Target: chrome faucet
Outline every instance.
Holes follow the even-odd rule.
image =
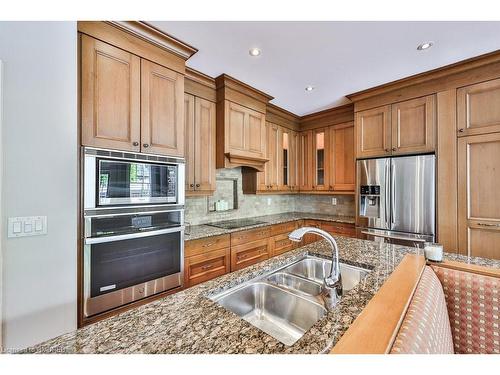
[[[316,234],[322,237],[328,241],[332,248],[332,263],[329,276],[324,279],[322,291],[322,296],[326,306],[329,309],[333,308],[337,303],[342,295],[342,283],[340,271],[338,246],[334,238],[330,234],[323,230],[313,227],[303,227],[293,231],[289,235],[289,239],[296,242],[300,242],[305,234],[310,233]]]

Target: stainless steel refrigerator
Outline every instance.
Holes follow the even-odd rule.
[[[433,242],[435,237],[435,155],[421,155],[361,160],[357,160],[358,217],[358,223],[363,224],[360,232],[370,239],[374,237],[384,238],[389,242],[409,244],[416,246],[428,241]]]

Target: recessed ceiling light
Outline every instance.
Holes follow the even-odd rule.
[[[417,48],[417,50],[425,50],[433,46],[434,43],[432,41],[428,41],[428,42],[421,43]]]
[[[261,54],[261,50],[258,48],[252,48],[249,50],[249,54],[252,56],[259,56]]]
[[[314,90],[314,87],[310,85],[309,85],[305,87],[305,91],[310,92]]]

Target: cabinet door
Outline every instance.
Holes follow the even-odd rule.
[[[414,99],[392,105],[392,155],[400,154],[424,152],[430,152],[435,150],[435,133],[436,111],[435,96],[431,95],[426,97]]]
[[[492,132],[500,132],[500,79],[490,81],[471,85],[457,90],[457,123],[459,135],[467,135],[480,134]]]
[[[230,272],[230,248],[223,249],[217,250],[186,258],[184,268],[184,279],[185,287],[189,287],[225,274]]]
[[[390,106],[384,106],[355,113],[355,115],[356,148],[357,147],[356,157],[359,158],[391,155],[391,131]]]
[[[290,130],[280,126],[278,137],[278,155],[279,153],[278,163],[277,167],[279,171],[278,178],[279,178],[278,185],[278,190],[283,191],[290,191],[290,154],[291,142]]]
[[[204,99],[195,97],[195,115],[194,128],[195,150],[194,148],[195,161],[194,165],[195,171],[195,190],[209,193],[214,191],[216,187],[215,177],[216,171],[215,161],[216,153],[215,145],[216,139],[216,107],[214,103]]]
[[[226,101],[225,106],[227,124],[226,125],[225,138],[226,152],[233,154],[242,156],[264,158],[266,149],[266,127],[265,116],[261,113],[229,101]]]
[[[267,175],[268,189],[273,190],[278,190],[279,178],[280,173],[279,166],[280,157],[279,153],[280,147],[279,143],[280,135],[279,127],[276,125],[271,123],[267,123],[267,157],[269,160],[266,164],[266,171]]]
[[[260,158],[265,156],[265,148],[266,136],[265,132],[266,128],[265,115],[259,112],[247,109],[246,121],[245,126],[245,140],[246,150],[252,155],[250,156],[260,157]]]
[[[246,112],[246,108],[237,104],[227,101],[226,100],[225,105],[226,116],[225,116],[229,123],[226,126],[226,138],[227,152],[238,154],[245,154],[245,125],[247,113]]]
[[[498,197],[500,182],[500,133],[485,134],[460,138],[458,146],[458,222],[459,252],[465,255],[489,258],[500,259],[500,201]]]
[[[331,156],[329,140],[329,131],[326,129],[318,129],[313,131],[313,153],[312,157],[313,163],[313,190],[323,191],[324,190],[329,190],[330,186],[330,164]]]
[[[82,145],[122,150],[140,151],[140,58],[122,50],[82,34],[81,55],[81,111]]]
[[[292,250],[296,247],[296,243],[292,241],[288,238],[288,234],[281,234],[270,238],[271,243],[270,246],[270,257],[272,257],[280,255],[284,253]]]
[[[302,244],[305,245],[315,242],[322,239],[321,237],[315,234],[305,234],[302,241]],[[305,220],[304,222],[304,226],[309,227],[313,227],[321,229],[321,221],[313,220]]]
[[[356,230],[354,224],[339,223],[333,222],[322,222],[321,224],[321,228],[330,234],[335,236],[336,235],[340,235],[348,237],[352,237],[355,238],[356,236]]]
[[[270,190],[271,185],[269,181],[269,170],[272,159],[272,154],[269,149],[268,142],[265,142],[265,157],[269,160],[264,165],[264,170],[261,172],[256,172],[257,187],[257,191],[261,192],[265,192]],[[271,123],[266,122],[265,128],[266,138],[270,132]]]
[[[184,157],[184,110],[183,106],[184,100],[184,76],[162,66],[143,59],[141,65],[141,151],[147,153],[160,154],[179,157]]]
[[[299,190],[305,191],[312,190],[313,174],[313,163],[312,159],[313,153],[313,144],[312,140],[313,136],[313,131],[306,131],[299,134],[299,158],[298,162],[299,170]]]
[[[299,134],[294,131],[290,131],[289,135],[288,160],[289,160],[288,167],[288,171],[289,179],[288,183],[289,187],[292,192],[298,191],[299,185],[299,179],[298,175],[299,167]]]
[[[355,187],[355,177],[354,136],[354,126],[352,122],[344,126],[338,126],[330,128],[330,139],[331,149],[330,151],[333,157],[330,168],[330,190],[341,191],[354,191]]]
[[[268,238],[231,247],[231,272],[241,269],[265,260],[269,258],[269,243]]]
[[[186,181],[185,182],[185,190],[188,192],[193,192],[195,188],[195,96],[188,94],[184,94],[184,111],[185,133],[185,151],[186,155],[185,174]]]

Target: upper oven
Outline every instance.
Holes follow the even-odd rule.
[[[91,209],[129,207],[149,205],[184,205],[184,181],[185,165],[183,159],[135,153],[106,150],[86,147],[83,151],[84,155],[84,210]]]

